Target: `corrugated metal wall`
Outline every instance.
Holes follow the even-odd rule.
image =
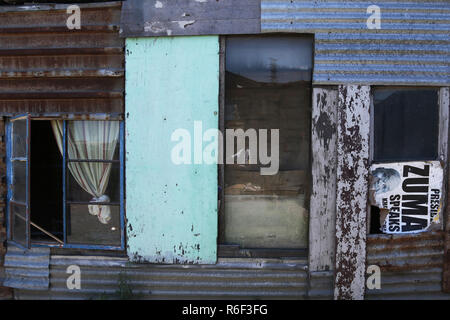
[[[15,290],[15,299],[97,299],[120,298],[120,292],[125,293],[131,288],[133,294],[122,295],[122,298],[145,299],[303,299],[307,298],[308,280],[306,268],[307,261],[288,261],[281,263],[275,261],[254,259],[245,261],[237,259],[221,259],[217,265],[190,265],[184,266],[141,264],[129,264],[127,258],[52,256],[50,260],[50,290]],[[69,265],[79,265],[81,270],[81,290],[68,290],[66,283],[69,276],[66,271]],[[319,291],[315,294],[323,296],[327,294],[326,290]],[[321,288],[327,285],[322,283]]]
[[[367,245],[367,265],[378,265],[381,270],[381,289],[366,290],[366,299],[450,299],[450,294],[446,294],[442,292],[442,282],[444,243],[444,232],[429,232],[415,235],[372,235],[368,236]]]
[[[49,285],[49,270],[50,248],[33,248],[30,250],[23,250],[11,244],[8,244],[8,250],[5,259],[5,275],[4,286],[15,288],[32,289],[30,290],[48,289]]]
[[[307,0],[262,0],[261,11],[261,32],[294,32],[315,34],[315,63],[313,81],[317,84],[338,84],[347,83],[370,84],[397,84],[450,85],[450,2],[439,0],[380,0],[375,2],[364,0],[359,1]],[[367,29],[367,19],[372,15],[367,13],[367,7],[374,4],[381,8],[381,29]]]
[[[119,38],[119,30],[121,2],[81,5],[81,30],[69,30],[66,25],[66,20],[70,16],[66,11],[67,5],[41,5],[21,7],[0,7],[0,114],[31,112],[35,113],[52,112],[84,113],[89,112],[104,113],[109,112],[122,113],[124,108],[123,98],[124,94],[124,39]]]

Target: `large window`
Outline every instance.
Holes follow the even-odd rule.
[[[123,125],[121,121],[102,121],[45,119],[33,118],[27,115],[10,119],[7,130],[8,176],[8,235],[10,240],[24,247],[35,245],[57,246],[67,248],[124,249],[123,184]]]
[[[308,214],[310,183],[310,135],[311,103],[312,46],[312,38],[300,36],[269,35],[267,36],[237,36],[227,37],[225,43],[225,91],[224,128],[227,132],[227,155],[228,159],[229,129],[236,131],[240,129],[245,133],[245,145],[239,145],[237,137],[233,152],[234,159],[244,159],[246,163],[225,164],[223,189],[224,203],[220,221],[220,243],[228,245],[234,245],[244,249],[306,249],[308,240]],[[266,153],[260,147],[267,142],[267,155],[272,158],[270,164],[265,157]],[[260,169],[271,167],[271,172],[265,173]],[[252,145],[256,137],[259,142]],[[278,135],[274,134],[278,129]]]

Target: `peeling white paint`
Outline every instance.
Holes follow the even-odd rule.
[[[144,25],[144,31],[147,32],[160,33],[165,31],[166,30],[162,23],[157,21],[156,22],[152,21],[148,22],[147,21]]]
[[[336,152],[337,130],[336,132],[338,94],[337,89],[333,89],[313,88],[312,130],[311,134],[312,144],[311,148],[312,156],[312,192],[310,201],[309,262],[309,270],[312,272],[334,270],[335,243],[336,199]]]
[[[348,86],[339,86],[338,126],[337,159],[338,157],[337,176],[336,221],[336,254],[335,299],[355,299],[359,300],[364,298],[365,280],[367,196],[368,192],[368,176],[370,117],[369,109],[370,103],[370,86],[346,85]]]

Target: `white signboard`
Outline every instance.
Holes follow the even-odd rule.
[[[385,222],[381,224],[383,232],[392,234],[399,233],[415,233],[424,231],[430,228],[431,225],[440,223],[440,216],[443,180],[443,169],[439,161],[425,161],[423,162],[411,162],[375,164],[371,166],[371,200],[372,204],[380,208]]]

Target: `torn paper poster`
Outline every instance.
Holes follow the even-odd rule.
[[[375,164],[371,166],[370,200],[373,205],[380,208],[382,222],[381,226],[383,233],[414,233],[429,230],[432,226],[436,226],[440,224],[440,215],[443,180],[443,169],[440,161],[425,161],[421,162],[411,162]]]

